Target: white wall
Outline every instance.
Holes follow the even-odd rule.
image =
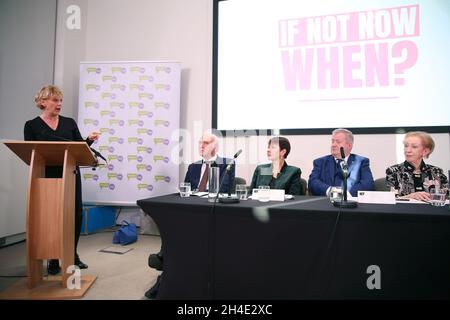
[[[25,121],[34,118],[39,114],[39,110],[34,103],[34,95],[43,84],[52,82],[53,75],[54,43],[56,8],[56,0],[41,0],[37,1],[23,0],[0,0],[0,140],[9,139],[22,140]],[[25,232],[26,222],[26,210],[28,167],[5,146],[0,144],[0,238],[6,237]]]
[[[80,61],[84,60],[87,25],[86,13],[87,9],[87,0],[58,0],[55,47],[55,65],[54,80],[55,84],[61,88],[64,94],[62,114],[77,119],[78,109],[79,79],[79,65]],[[70,29],[67,25],[67,20],[72,21],[72,11],[67,13],[68,7],[75,5],[80,8],[80,29]]]
[[[181,107],[181,127],[187,129],[194,136],[185,147],[184,154],[188,163],[196,159],[196,153],[198,137],[202,130],[211,126],[212,57],[212,0],[131,0],[127,1],[117,0],[73,1],[59,0],[59,14],[63,13],[66,6],[70,3],[79,3],[82,9],[83,18],[82,29],[78,31],[64,30],[65,36],[58,32],[57,48],[61,47],[63,40],[65,49],[61,51],[65,56],[71,51],[73,60],[56,65],[56,74],[61,74],[65,82],[75,81],[69,86],[64,85],[67,100],[67,90],[75,86],[78,75],[77,60],[71,50],[77,50],[79,60],[91,61],[118,60],[176,60],[182,63]],[[375,178],[383,177],[387,166],[403,161],[401,156],[397,157],[398,149],[402,147],[399,138],[393,134],[381,134],[377,135],[355,135],[354,152],[369,157]],[[244,147],[244,151],[238,160],[237,175],[244,177],[249,183],[256,163],[266,162],[266,147],[267,137],[259,138],[226,138],[221,145],[221,154],[232,156],[237,149]],[[311,135],[307,136],[288,136],[293,148],[287,162],[299,166],[303,172],[302,176],[307,179],[312,168],[313,159],[329,153],[330,141],[329,135]],[[432,134],[438,146],[428,162],[441,167],[447,171],[450,167],[450,134]],[[76,102],[77,89],[71,92],[70,101]],[[180,178],[184,178],[185,166],[182,166]],[[72,108],[72,116],[76,116],[76,109]],[[74,37],[74,32],[78,32],[79,38]],[[63,108],[68,109],[67,102]]]

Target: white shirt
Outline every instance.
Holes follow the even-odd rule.
[[[344,159],[347,164],[348,162],[348,160],[350,155],[349,155],[344,158]],[[335,158],[337,157],[334,158],[336,163],[339,163],[337,162],[341,159],[339,158]]]

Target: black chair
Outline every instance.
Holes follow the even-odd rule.
[[[301,178],[300,180],[301,184],[301,188],[300,195],[306,195],[307,193],[307,181],[305,179]]]
[[[374,181],[374,187],[375,191],[390,191],[390,189],[387,184],[386,178],[382,177],[384,178],[379,178]]]
[[[235,176],[233,185],[231,191],[233,193],[237,192],[236,191],[236,185],[241,184],[242,184],[246,185],[246,180],[244,178],[240,177],[236,177]]]

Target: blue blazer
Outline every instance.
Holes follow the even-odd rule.
[[[216,162],[220,169],[220,183],[222,183],[221,187],[220,192],[227,193],[230,188],[230,178],[226,172],[227,163],[231,163],[232,159],[227,158],[223,158],[218,155]],[[198,160],[197,162],[190,164],[186,173],[185,180],[183,181],[191,183],[191,188],[196,189],[200,181],[201,169],[203,162]],[[233,185],[235,174],[235,165],[231,165],[231,182]],[[223,179],[226,179],[222,182],[222,181]]]
[[[336,166],[336,161],[332,155],[328,155],[314,160],[313,165],[313,169],[309,177],[308,184],[308,190],[313,195],[322,196],[326,196],[326,190],[331,186],[343,186],[343,179],[340,168]],[[350,154],[348,161],[349,173],[347,181],[348,190],[352,196],[357,196],[357,191],[361,190],[370,191],[374,190],[374,180],[369,165],[369,159],[355,154]]]

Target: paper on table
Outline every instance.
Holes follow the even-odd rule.
[[[402,198],[398,198],[400,199],[396,199],[396,203],[401,203],[418,204],[428,204],[428,202],[418,200],[414,199]]]
[[[208,195],[208,192],[194,192],[196,193],[191,193],[191,195],[201,197]]]
[[[359,203],[383,204],[396,204],[395,197],[395,193],[393,192],[381,191],[358,191],[358,198],[357,198]]]

